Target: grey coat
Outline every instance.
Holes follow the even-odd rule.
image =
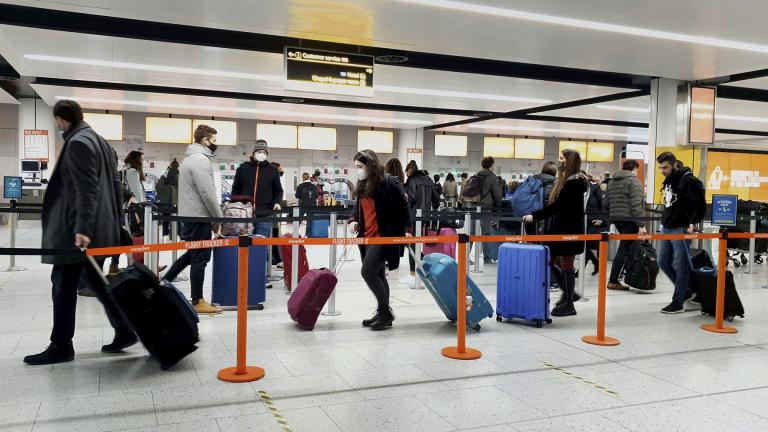
[[[182,162],[180,168],[178,194],[178,215],[189,217],[209,217],[222,218],[221,197],[217,196],[214,181],[212,162],[213,154],[208,148],[200,144],[195,143],[188,146],[185,154],[185,158]]]
[[[87,235],[91,240],[91,248],[118,246],[120,242],[120,229],[122,217],[121,202],[121,184],[117,168],[117,155],[113,148],[84,121],[71,126],[64,136],[65,142],[49,181],[43,205],[42,224],[42,248],[65,249],[74,248],[75,234]],[[48,264],[73,264],[85,262],[81,255],[48,256],[42,256],[42,262]]]
[[[613,178],[608,184],[608,189],[603,202],[603,208],[609,213],[609,217],[614,221],[620,221],[624,218],[640,218],[645,216],[644,201],[644,190],[641,182],[633,172],[622,170],[614,174]],[[638,226],[644,226],[643,222],[638,222]]]
[[[483,208],[500,208],[502,203],[503,195],[501,187],[498,181],[498,177],[491,171],[487,169],[481,169],[477,175],[482,179],[481,194],[481,199],[478,205]]]

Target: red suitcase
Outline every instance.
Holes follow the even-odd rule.
[[[287,291],[292,291],[292,246],[284,245],[280,245],[280,251],[282,256],[284,268],[284,280]],[[298,277],[299,283],[309,271],[309,268],[306,254],[306,250],[303,245],[299,245],[299,260]],[[291,238],[292,234],[286,234],[282,237]]]
[[[133,236],[132,239],[133,245],[136,246],[144,245],[144,236]],[[141,253],[136,253],[132,254],[133,256],[133,261],[142,264],[144,264],[144,254],[143,252]]]
[[[300,281],[297,287],[288,300],[288,311],[292,319],[302,328],[309,330],[313,329],[321,311],[337,284],[337,279],[335,274],[331,270],[325,269],[313,269],[306,274]]]

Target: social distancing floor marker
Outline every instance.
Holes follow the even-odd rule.
[[[263,391],[258,391],[257,393],[267,408],[280,425],[284,432],[291,432],[292,430],[285,419],[267,393]]]
[[[576,375],[564,369],[545,362],[544,365],[547,367],[560,372],[564,374],[569,377],[582,382],[600,390],[613,396],[618,397],[620,393],[610,390],[605,387],[590,381],[582,377]]]

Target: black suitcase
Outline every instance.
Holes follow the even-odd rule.
[[[695,285],[696,300],[701,306],[701,312],[706,315],[715,316],[716,310],[717,283],[717,273],[710,268],[692,270],[691,276]],[[724,317],[731,322],[735,316],[743,318],[745,312],[741,301],[735,286],[733,272],[726,270],[725,296],[724,307]]]
[[[710,268],[714,268],[715,266],[713,261],[711,257],[707,251],[703,249],[697,249],[693,248],[690,249],[691,263],[693,269]]]
[[[188,300],[172,284],[160,284],[157,277],[146,267],[139,263],[134,263],[108,283],[109,289],[117,304],[133,327],[137,335],[150,354],[157,359],[165,371],[197,349],[196,344],[199,340],[197,315]]]

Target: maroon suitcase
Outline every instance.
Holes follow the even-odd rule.
[[[321,311],[337,284],[337,277],[330,269],[312,269],[300,281],[288,301],[288,311],[292,319],[302,328],[309,330],[313,329]]]
[[[286,245],[279,246],[282,255],[284,266],[284,279],[285,285],[288,291],[292,291],[293,285],[291,280],[292,276],[292,246]],[[299,245],[298,249],[299,251],[299,260],[298,279],[300,282],[309,270],[305,246]],[[292,234],[285,234],[283,238],[291,238]]]

